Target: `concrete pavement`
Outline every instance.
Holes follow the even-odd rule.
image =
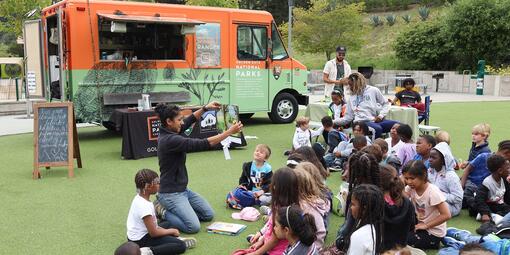
[[[16,134],[29,133],[33,132],[33,118],[27,118],[27,114],[23,115],[18,115],[0,116],[0,136],[11,135]],[[441,93],[429,92],[428,95],[430,95],[434,103],[455,102],[470,102],[493,101],[510,101],[510,97],[486,96],[487,95],[479,96],[470,94],[452,93]],[[310,102],[315,102],[319,101],[324,97],[321,95],[310,95]],[[93,124],[84,123],[76,125],[80,128],[94,126]],[[388,98],[393,98],[393,95],[384,95]],[[305,109],[306,107],[300,105],[300,109]]]

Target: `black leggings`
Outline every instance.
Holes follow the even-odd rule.
[[[433,235],[428,233],[428,231],[424,230],[417,230],[416,232],[412,231],[410,233],[408,237],[408,244],[413,247],[420,249],[438,249],[442,238]]]
[[[143,238],[137,241],[132,241],[136,243],[141,247],[149,247],[152,251],[154,255],[177,254],[181,254],[185,252],[186,246],[184,242],[175,237],[171,236],[165,236],[161,237],[153,238],[147,233]]]

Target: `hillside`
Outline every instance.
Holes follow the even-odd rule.
[[[418,23],[422,22],[418,13],[419,6],[416,5],[407,10],[386,12],[372,13],[364,14],[364,22],[365,28],[363,32],[364,42],[360,50],[352,51],[348,50],[346,59],[354,70],[359,66],[373,66],[378,69],[399,69],[405,67],[405,63],[400,63],[396,58],[392,45],[398,35],[410,27]],[[311,54],[295,52],[295,58],[302,62],[310,69],[322,69],[326,60],[325,53],[317,54]],[[431,8],[429,19],[433,19],[445,10],[444,6]],[[377,14],[385,25],[374,28],[371,23],[370,17]],[[392,26],[386,25],[386,15],[396,14],[397,18],[396,23]],[[401,17],[406,14],[410,14],[412,19],[408,25]]]

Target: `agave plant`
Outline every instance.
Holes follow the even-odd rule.
[[[412,18],[411,15],[407,14],[400,17],[407,23],[408,24],[409,24]]]
[[[386,16],[387,23],[389,26],[393,26],[395,24],[396,20],[396,15],[392,14],[390,14]]]
[[[419,14],[422,21],[426,21],[428,18],[430,13],[430,9],[424,6],[418,9]]]
[[[370,20],[372,21],[372,25],[375,27],[384,25],[383,24],[383,21],[381,20],[379,16],[375,15],[374,15],[370,17]]]

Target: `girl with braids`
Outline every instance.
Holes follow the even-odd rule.
[[[346,202],[346,206],[347,210],[344,224],[339,229],[337,238],[335,243],[337,248],[341,250],[345,247],[346,237],[347,239],[348,230],[352,228],[354,224],[354,220],[350,211],[350,207],[352,192],[356,187],[362,184],[371,184],[380,187],[379,164],[375,156],[360,151],[352,155],[349,159],[348,163],[349,167],[348,172],[349,187]]]
[[[434,185],[428,182],[427,169],[422,161],[418,160],[411,160],[404,166],[402,171],[406,184],[405,193],[410,199],[414,205],[417,221],[414,231],[411,231],[408,237],[408,244],[416,248],[423,249],[438,249],[441,241],[446,234],[446,221],[450,219],[451,215],[444,194]]]
[[[286,239],[289,244],[283,254],[284,255],[318,255],[318,249],[314,243],[316,237],[315,232],[316,231],[314,219],[310,214],[305,213],[296,205],[289,206],[280,208],[277,215],[274,228],[274,233],[278,239]]]
[[[316,230],[315,234],[316,238],[315,245],[320,249],[323,245],[325,240],[326,234],[326,224],[325,219],[327,218],[330,207],[330,203],[328,200],[321,198],[321,192],[318,186],[317,187],[314,178],[308,172],[299,165],[294,169],[296,174],[298,183],[297,187],[297,191],[299,199],[299,205],[304,212],[311,215],[314,219],[314,222]]]
[[[348,236],[344,250],[346,250],[348,255],[372,255],[381,253],[383,244],[383,220],[384,204],[383,195],[379,187],[369,184],[361,184],[354,189],[352,193],[352,198],[350,208],[355,223],[348,231]]]
[[[142,169],[137,172],[135,176],[135,182],[137,190],[137,194],[133,200],[130,208],[127,220],[127,236],[128,240],[135,243],[140,247],[141,255],[176,254],[184,253],[187,248],[193,248],[196,244],[196,240],[193,238],[184,239],[176,237],[180,236],[179,230],[171,228],[169,229],[161,228],[157,225],[157,221],[154,206],[150,200],[150,196],[158,191],[159,187],[159,178],[156,172],[148,169]]]
[[[414,208],[410,200],[403,196],[404,184],[398,177],[397,170],[391,166],[386,164],[380,165],[380,177],[381,189],[384,195],[384,231],[383,249],[384,251],[406,246],[409,233],[414,230],[415,218],[415,213]]]
[[[175,105],[158,104],[155,110],[158,114],[161,121],[161,125],[158,140],[158,157],[161,175],[161,184],[158,196],[158,201],[164,209],[158,210],[163,215],[163,219],[167,220],[169,225],[173,226],[186,233],[197,233],[200,229],[200,221],[208,221],[212,220],[214,213],[208,202],[198,194],[187,188],[188,182],[188,175],[186,165],[186,152],[204,151],[219,143],[230,135],[239,132],[243,126],[240,122],[233,125],[226,131],[220,134],[204,139],[189,138],[181,134],[200,118],[205,111],[218,109],[221,105],[217,102],[212,102],[196,111],[187,118],[183,118],[179,107]]]
[[[390,104],[384,97],[379,89],[375,87],[366,84],[366,80],[362,74],[356,72],[349,75],[348,80],[349,87],[351,91],[351,95],[347,101],[347,106],[345,116],[339,119],[334,119],[334,124],[346,126],[351,124],[351,122],[366,122],[367,125],[375,129],[375,138],[379,138],[383,132],[385,133],[390,131],[391,127],[398,122],[390,120],[386,120],[385,118],[390,108]]]
[[[270,189],[272,194],[271,207],[271,212],[277,212],[282,208],[286,207],[293,204],[299,204],[299,199],[298,192],[296,192],[296,188],[298,185],[298,179],[294,170],[287,167],[282,167],[274,173]],[[263,229],[250,237],[250,249],[254,251],[247,255],[261,255],[265,254],[274,255],[281,255],[284,251],[288,243],[287,240],[279,240],[274,234],[273,228],[275,220],[275,215],[273,213],[269,218]]]

